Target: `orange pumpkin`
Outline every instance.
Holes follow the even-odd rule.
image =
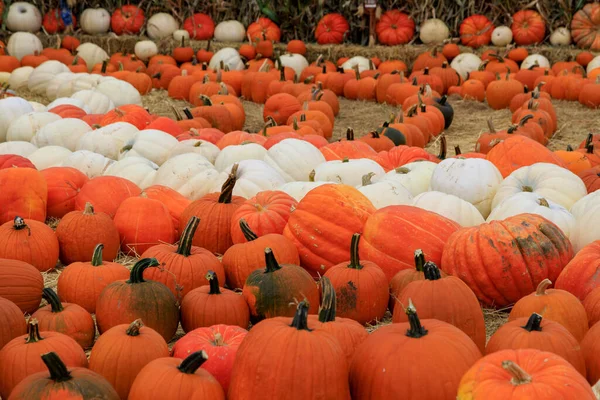
[[[17,216],[27,219],[45,222],[47,205],[48,187],[43,174],[35,169],[29,168],[7,168],[0,170],[0,186],[2,189],[2,196],[0,196],[0,225],[11,221]]]
[[[128,198],[141,195],[141,189],[131,181],[123,178],[111,176],[100,176],[90,180],[83,185],[76,198],[75,205],[75,210],[84,211],[88,202],[92,204],[96,213],[104,212],[113,218],[122,202]]]
[[[8,222],[0,226],[0,258],[19,260],[32,265],[42,272],[48,271],[54,269],[58,260],[59,244],[56,236],[51,228],[41,222],[33,220],[25,220],[17,216],[13,222]]]

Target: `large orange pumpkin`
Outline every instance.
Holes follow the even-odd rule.
[[[96,212],[103,212],[107,214],[112,218],[115,216],[117,210],[122,202],[128,198],[140,195],[141,189],[134,183],[126,179],[113,176],[101,176],[92,179],[85,183],[81,188],[75,202],[75,210],[84,211],[87,203],[92,204]]]
[[[40,171],[46,180],[48,188],[47,213],[47,217],[61,218],[66,214],[75,209],[75,200],[78,193],[82,186],[89,180],[87,176],[75,168],[67,167],[52,167]]]
[[[591,291],[600,286],[600,276],[598,272],[600,269],[600,239],[587,245],[576,254],[565,267],[555,282],[555,288],[564,290],[569,292],[576,296],[582,302]]]
[[[513,33],[513,38],[515,43],[520,46],[532,45],[540,42],[544,40],[546,26],[543,17],[537,12],[533,10],[520,10],[513,15],[511,29]]]
[[[23,313],[15,303],[3,297],[0,297],[0,318],[3,322],[0,326],[0,350],[7,343],[18,336],[24,335],[27,330],[26,320],[25,319]]]
[[[42,297],[42,292],[44,285],[44,281],[40,272],[33,266],[23,261],[7,259],[0,259],[0,296],[14,303],[25,313],[32,313],[39,308]]]
[[[51,228],[43,223],[35,220],[23,220],[20,216],[16,216],[13,222],[8,222],[0,226],[0,258],[12,259],[23,261],[32,265],[42,272],[54,269],[58,260],[59,244],[56,236]]]
[[[9,168],[0,170],[0,188],[2,188],[2,194],[0,197],[0,225],[13,220],[16,216],[20,216],[25,219],[30,219],[45,222],[47,205],[48,187],[43,174],[35,169],[29,168]]]
[[[596,51],[600,50],[600,36],[598,33],[598,29],[600,25],[600,4],[594,3],[588,3],[580,10],[575,13],[571,22],[571,34],[578,47],[590,49]]]

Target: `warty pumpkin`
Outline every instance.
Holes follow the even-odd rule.
[[[0,296],[14,303],[25,313],[32,313],[39,308],[42,297],[42,292],[44,285],[44,281],[40,272],[33,266],[23,261],[8,259],[0,259]]]
[[[11,259],[23,261],[34,266],[41,272],[52,270],[56,265],[58,259],[59,243],[56,236],[51,228],[43,223],[35,220],[25,220],[16,215],[13,222],[7,222],[0,226],[0,258]]]
[[[4,322],[0,326],[0,350],[7,343],[18,336],[24,335],[27,331],[27,325],[23,313],[15,303],[3,297],[0,297],[0,319]]]

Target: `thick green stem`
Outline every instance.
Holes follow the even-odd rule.
[[[94,266],[99,266],[103,265],[103,252],[104,246],[102,243],[98,244],[97,244],[95,248],[92,256],[91,265]]]
[[[249,242],[256,240],[258,237],[252,230],[243,217],[242,219],[240,219],[239,225],[241,230],[244,235],[245,239]]]
[[[271,273],[281,269],[281,267],[278,263],[273,253],[271,248],[265,248],[265,258],[266,266],[265,273]]]
[[[143,274],[146,269],[150,267],[156,267],[160,265],[160,264],[156,258],[145,258],[138,261],[133,267],[130,273],[130,278],[126,283],[134,284],[146,282],[143,278]]]
[[[307,301],[303,300],[298,304],[297,309],[292,321],[291,326],[299,330],[306,330],[311,331],[308,327],[308,315],[309,305]]]
[[[42,297],[50,304],[52,313],[58,313],[63,311],[64,309],[60,300],[58,296],[54,290],[50,288],[44,288],[43,290]]]
[[[200,222],[199,218],[193,215],[188,222],[181,235],[178,247],[176,253],[185,257],[189,257],[191,253],[192,244],[195,233]]]
[[[41,355],[42,360],[50,373],[50,380],[57,382],[64,382],[68,381],[72,379],[72,377],[66,366],[60,358],[55,352],[50,352]]]
[[[221,293],[217,274],[213,271],[211,270],[206,274],[206,278],[209,282],[210,288],[209,294],[214,295],[222,294]]]
[[[354,233],[351,240],[350,255],[350,262],[348,268],[357,269],[361,269],[364,267],[360,264],[359,253],[359,244],[361,235],[358,233]]]
[[[178,367],[179,371],[186,374],[194,374],[201,366],[204,362],[208,360],[208,354],[203,350],[201,350],[191,354],[181,362],[181,363]]]

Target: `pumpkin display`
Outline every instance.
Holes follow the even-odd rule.
[[[513,15],[511,28],[513,35],[514,42],[520,46],[532,45],[544,41],[546,26],[543,17],[537,12],[533,10],[520,10]]]
[[[42,173],[32,168],[10,168],[0,170],[0,187],[2,187],[2,195],[0,198],[0,225],[11,221],[17,216],[28,219],[44,222],[46,218],[48,187],[45,179]],[[27,181],[27,185],[22,184]]]
[[[208,356],[208,360],[202,364],[202,368],[211,373],[219,382],[226,393],[228,390],[234,363],[240,345],[248,332],[240,327],[220,324],[205,328],[198,328],[188,333],[176,342],[172,351],[172,357],[184,359],[194,352],[201,351],[205,351]]]
[[[331,13],[322,17],[318,23],[315,32],[315,38],[317,39],[317,43],[322,44],[341,44],[343,41],[346,34],[350,28],[348,22],[343,15],[335,13]]]
[[[45,272],[54,268],[58,259],[59,244],[56,236],[50,227],[41,222],[34,220],[25,220],[16,215],[13,222],[8,222],[0,226],[0,258],[19,260],[35,266],[40,272]]]
[[[280,317],[264,320],[253,327],[238,349],[229,387],[228,400],[249,399],[261,397],[267,400],[273,400],[285,397],[290,399],[323,398],[350,399],[348,380],[348,367],[344,353],[335,337],[328,332],[318,329],[318,322],[308,319],[309,307],[306,301],[300,301],[293,318]],[[298,379],[303,382],[312,382],[301,390],[290,391],[290,383]],[[264,390],[264,382],[269,382],[270,388],[267,394]],[[287,357],[286,351],[293,351],[296,356],[292,358]],[[319,353],[322,357],[313,357],[312,351]],[[287,368],[279,368],[284,362]]]
[[[406,311],[409,322],[396,323],[381,327],[371,334],[356,350],[350,368],[350,385],[353,398],[441,399],[454,399],[462,376],[481,356],[480,350],[464,332],[448,323],[433,319],[420,320],[413,304],[409,301]],[[422,371],[436,368],[438,378],[443,380],[444,385],[427,385],[428,380],[422,375],[411,373],[411,371]],[[437,368],[438,361],[442,356],[449,368]]]
[[[494,307],[502,307],[515,302],[534,291],[537,286],[545,279],[555,280],[573,256],[573,249],[568,239],[557,226],[540,216],[531,214],[522,214],[499,221],[493,221],[474,227],[460,229],[449,237],[444,247],[441,264],[444,271],[465,281],[484,305]],[[507,268],[497,268],[500,262]],[[479,270],[477,274],[472,273],[473,269]]]
[[[492,34],[495,28],[492,22],[485,16],[476,14],[465,19],[461,24],[459,30],[461,41],[463,45],[474,48],[478,48],[489,44],[492,38]]]
[[[389,45],[391,46],[405,44],[412,40],[415,32],[415,22],[410,16],[398,10],[389,10],[382,14],[377,23],[376,26],[377,39],[380,44]]]
[[[571,33],[573,40],[577,45],[578,47],[597,51],[600,49],[600,37],[597,32],[598,27],[600,24],[600,5],[594,3],[590,3],[583,6],[583,8],[576,12],[571,21]]]
[[[32,313],[39,308],[42,297],[42,292],[44,285],[44,281],[42,276],[38,269],[23,261],[7,259],[0,259],[0,296],[12,302],[18,306],[23,313]]]
[[[6,298],[0,297],[0,317],[4,322],[0,327],[0,350],[7,343],[18,336],[24,335],[27,331],[26,321],[22,312],[16,304]]]
[[[68,368],[56,352],[52,351],[41,355],[41,358],[46,367],[47,371],[34,373],[21,381],[11,392],[10,399],[19,400],[39,400],[57,397],[68,396],[74,398],[82,398],[86,397],[110,400],[119,400],[120,397],[111,384],[98,374],[86,368],[80,367],[74,367]]]
[[[584,301],[591,292],[600,285],[596,272],[600,266],[600,240],[591,243],[581,249],[569,262],[565,267],[555,282],[555,288],[568,292],[577,297],[580,301]]]
[[[307,298],[310,313],[316,313],[319,301],[319,292],[313,279],[303,268],[293,264],[279,264],[271,248],[264,248],[265,260],[265,269],[255,269],[247,278],[242,291],[243,296],[250,308],[251,317],[252,321],[257,321],[278,316],[292,316],[296,311],[293,307],[295,299]]]
[[[139,260],[133,267],[128,280],[118,280],[107,285],[99,295],[96,305],[96,320],[98,329],[101,334],[114,326],[136,319],[141,318],[147,326],[155,330],[166,340],[170,340],[176,331],[179,320],[179,311],[175,297],[164,284],[157,282],[144,280],[143,276],[144,270],[150,267],[157,267],[161,264],[154,258]]]
[[[90,313],[77,304],[71,303],[62,303],[54,290],[50,288],[44,288],[42,296],[49,304],[37,310],[31,317],[37,319],[40,331],[50,331],[62,333],[72,338],[84,349],[91,347],[95,337],[95,324]]]
[[[128,395],[134,380],[144,366],[156,359],[169,356],[168,346],[163,337],[154,330],[144,325],[142,319],[138,319],[129,324],[117,325],[106,331],[99,337],[90,354],[89,365],[90,370],[95,372],[104,377],[117,391],[121,399],[126,399]],[[136,355],[124,363],[120,361],[123,354],[132,354]]]

